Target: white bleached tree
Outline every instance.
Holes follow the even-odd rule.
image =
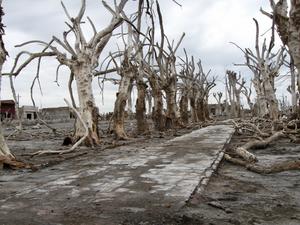
[[[114,9],[108,5],[105,1],[102,1],[104,7],[112,14],[112,18],[108,26],[98,32],[90,17],[87,18],[93,30],[93,34],[91,38],[87,40],[82,28],[82,24],[84,24],[83,17],[85,13],[86,5],[86,0],[81,0],[81,7],[77,16],[75,17],[71,17],[63,2],[62,5],[69,22],[67,22],[68,30],[63,33],[63,39],[61,40],[54,36],[49,43],[42,41],[30,41],[19,45],[19,47],[31,44],[41,44],[45,46],[41,52],[31,53],[24,51],[20,52],[16,58],[15,65],[17,65],[21,55],[28,55],[27,60],[15,68],[11,74],[17,76],[33,59],[49,56],[54,56],[60,65],[66,66],[70,71],[76,83],[79,102],[78,106],[80,115],[85,124],[88,129],[88,134],[85,140],[85,144],[89,146],[99,145],[100,141],[98,130],[98,109],[95,104],[92,87],[92,82],[94,75],[94,73],[99,64],[98,62],[100,55],[110,39],[114,30],[124,21],[121,15],[124,7],[128,0],[120,0],[118,4],[115,0]],[[77,118],[75,127],[74,140],[76,141],[85,136],[86,130],[82,123]],[[73,34],[74,42],[69,41],[71,33]]]

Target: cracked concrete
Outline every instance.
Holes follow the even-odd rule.
[[[116,224],[120,224],[130,214],[145,214],[150,215],[156,210],[161,211],[177,211],[185,204],[193,193],[201,191],[208,182],[209,178],[218,165],[223,156],[224,145],[229,141],[234,131],[230,125],[218,125],[204,128],[155,146],[144,148],[133,148],[129,146],[124,146],[96,154],[94,157],[86,156],[64,162],[58,165],[32,173],[0,176],[0,224]]]

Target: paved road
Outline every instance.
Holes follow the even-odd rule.
[[[124,146],[97,154],[92,158],[88,156],[74,159],[58,165],[32,173],[9,175],[0,177],[0,224],[34,224],[131,224],[126,222],[138,217],[151,218],[158,217],[163,214],[177,212],[186,202],[195,191],[199,192],[207,182],[212,172],[217,166],[219,161],[223,156],[224,145],[229,141],[234,130],[230,125],[218,125],[204,128],[155,146],[144,148],[133,148],[129,146]]]

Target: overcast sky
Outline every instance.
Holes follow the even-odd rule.
[[[239,50],[228,42],[232,41],[243,47],[254,47],[255,28],[252,18],[257,18],[260,24],[262,33],[271,28],[270,20],[259,13],[260,6],[269,11],[269,0],[178,0],[183,6],[179,7],[170,0],[160,0],[163,14],[166,34],[172,39],[178,40],[183,31],[187,34],[181,46],[196,58],[201,58],[205,70],[212,69],[212,75],[219,76],[219,84],[215,91],[223,89],[224,74],[227,69],[242,71],[248,81],[251,77],[251,73],[246,69],[234,67],[232,63],[240,63],[244,62],[243,56]],[[60,37],[66,28],[64,23],[67,19],[60,4],[60,0],[4,0],[6,33],[4,40],[10,56],[5,65],[3,72],[8,72],[12,66],[12,62],[16,54],[21,49],[16,49],[14,45],[31,40],[40,40],[49,41],[53,35]],[[64,106],[63,98],[69,98],[66,86],[69,74],[68,69],[62,69],[59,76],[59,86],[54,82],[57,63],[54,59],[46,59],[42,61],[41,72],[41,83],[43,91],[43,96],[36,87],[35,91],[36,104],[40,107],[49,107]],[[36,65],[33,63],[15,79],[16,90],[20,97],[20,105],[30,105],[30,86],[36,72]],[[86,15],[92,19],[99,31],[109,23],[111,16],[106,11],[99,0],[87,0],[87,6]],[[105,101],[103,106],[99,90],[96,85],[94,90],[96,103],[100,108],[101,112],[111,111],[114,103],[116,88],[111,85],[107,85],[104,96]],[[63,0],[71,15],[76,15],[80,6],[80,0]],[[8,81],[4,77],[2,88],[2,99],[8,99],[12,97]],[[104,55],[116,48],[115,40],[112,40],[105,50]],[[130,10],[138,1],[134,1],[124,10]],[[40,49],[41,45],[36,48],[31,47],[21,48],[31,50]],[[108,4],[114,1],[107,0]],[[85,32],[90,32],[88,27]],[[177,53],[182,54],[182,49]],[[281,87],[282,91],[287,87]]]

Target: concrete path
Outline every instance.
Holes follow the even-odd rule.
[[[77,158],[55,166],[32,173],[2,176],[0,178],[0,224],[33,224],[131,224],[126,222],[139,215],[145,218],[152,218],[165,213],[176,212],[181,208],[195,191],[200,191],[208,181],[209,177],[222,158],[224,145],[229,141],[234,130],[230,125],[218,125],[204,128],[166,142],[157,146],[141,149],[124,146],[97,154],[93,159],[89,156]]]

